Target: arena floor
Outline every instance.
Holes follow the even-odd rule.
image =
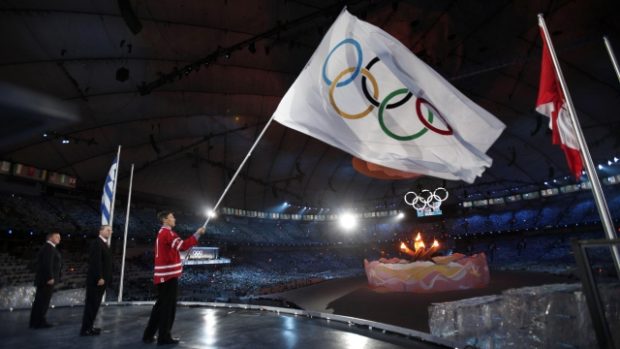
[[[450,347],[387,332],[358,325],[351,325],[336,320],[329,321],[320,318],[248,309],[201,306],[178,306],[173,335],[181,337],[181,342],[173,348],[348,348],[355,349],[362,348],[385,349],[410,348],[433,349]],[[92,348],[149,348],[157,344],[142,344],[141,337],[151,309],[151,305],[142,305],[118,306],[102,306],[95,326],[103,328],[101,335],[92,337],[82,337],[78,335],[83,310],[81,306],[50,309],[47,320],[56,325],[48,329],[32,330],[28,328],[29,310],[0,311],[0,336],[3,348],[37,349],[42,348],[61,348],[65,349]]]
[[[197,304],[193,306],[179,306],[172,335],[181,337],[182,342],[174,347],[183,348],[370,348],[376,349],[401,348],[447,348],[451,347],[393,333],[338,321],[329,321],[320,318],[251,309],[206,306]],[[401,292],[390,292],[384,289],[368,287],[365,276],[325,281],[320,284],[269,296],[287,300],[310,312],[333,314],[368,320],[422,332],[429,332],[428,321],[428,308],[429,304],[499,293],[505,289],[562,282],[579,282],[573,278],[541,273],[509,272],[492,272],[490,285],[483,289],[427,294],[416,294]],[[78,337],[83,308],[80,306],[49,309],[48,320],[56,325],[50,329],[32,330],[28,328],[29,309],[10,311],[0,311],[2,347],[11,348],[132,348],[153,346],[142,343],[141,336],[151,309],[150,305],[111,305],[101,307],[96,326],[103,328],[102,335],[94,337]]]
[[[369,287],[365,277],[344,278],[326,281],[319,284],[282,293],[270,295],[270,297],[283,299],[296,304],[306,310],[329,313],[366,319],[412,329],[424,332],[429,332],[428,318],[428,306],[432,304],[500,293],[506,289],[557,283],[575,283],[581,282],[575,278],[544,273],[492,271],[490,284],[487,288],[428,294],[417,294],[405,292],[392,292],[385,289]]]

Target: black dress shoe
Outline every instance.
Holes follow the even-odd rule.
[[[181,341],[180,340],[179,338],[174,338],[170,337],[172,338],[162,339],[158,340],[158,345],[170,345],[177,344]]]
[[[101,333],[94,331],[92,328],[84,331],[82,331],[80,332],[80,336],[95,336],[100,334]]]
[[[144,343],[149,344],[154,342],[155,341],[155,337],[153,336],[149,336],[151,337],[143,337],[142,340]]]

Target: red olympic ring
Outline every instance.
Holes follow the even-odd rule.
[[[444,135],[453,135],[453,130],[449,124],[447,123],[445,119],[433,105],[422,97],[417,97],[416,104],[416,113],[419,119],[424,125],[424,126],[433,131],[439,134]],[[422,113],[421,108],[422,103],[426,104],[428,109],[433,113],[434,111],[438,118],[442,120],[445,125],[447,126],[448,130],[443,130],[436,127],[429,123]]]

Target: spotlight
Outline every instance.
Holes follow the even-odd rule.
[[[352,214],[347,212],[348,213],[344,213],[339,216],[339,223],[341,227],[343,229],[348,231],[354,229],[357,225],[357,221],[356,217]]]
[[[406,215],[402,212],[399,212],[397,216],[395,217],[399,220],[402,220],[405,216]]]
[[[612,161],[610,160],[607,162],[608,166],[611,166],[612,165]]]
[[[70,142],[70,140],[66,138],[62,139],[61,143],[64,144],[69,144]]]
[[[614,157],[613,161],[614,159],[614,163],[615,161],[616,163],[620,160],[616,157]]]
[[[217,215],[215,211],[211,209],[207,209],[206,212],[206,216],[210,218],[214,218],[218,216]]]
[[[601,164],[599,164],[598,167],[599,170],[602,170],[603,169],[603,165]]]
[[[43,133],[43,137],[46,138],[48,137],[48,134],[47,133]]]

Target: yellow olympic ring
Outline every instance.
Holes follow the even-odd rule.
[[[339,73],[333,81],[330,86],[329,93],[329,100],[332,106],[337,113],[342,117],[348,119],[359,119],[364,117],[368,115],[374,108],[372,104],[368,106],[365,110],[359,113],[355,114],[350,114],[343,111],[337,106],[333,95],[334,91],[339,80],[343,78],[347,73],[353,73],[356,69],[355,67],[351,67],[346,69]],[[377,100],[379,91],[377,82],[374,76],[366,69],[362,67],[361,74],[371,81],[373,92],[373,97]]]

